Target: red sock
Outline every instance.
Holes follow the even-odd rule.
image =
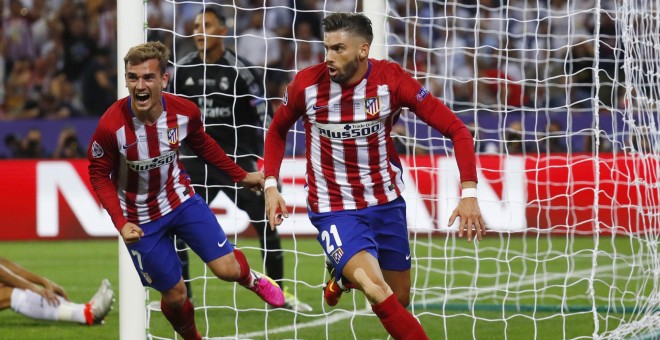
[[[194,318],[194,308],[189,299],[186,299],[181,309],[175,309],[166,304],[163,299],[161,302],[161,310],[176,332],[182,336],[184,340],[202,340],[201,336],[197,331]]]
[[[414,317],[399,303],[395,295],[393,294],[379,304],[371,306],[375,314],[376,314],[387,331],[395,340],[429,340],[424,330]]]
[[[239,249],[235,248],[233,252],[238,263],[240,267],[240,276],[237,282],[241,285],[246,287],[250,287],[252,282],[252,276],[251,272],[250,267],[243,252]]]

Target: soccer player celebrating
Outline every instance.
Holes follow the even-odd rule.
[[[96,293],[87,303],[81,304],[69,301],[67,295],[62,287],[56,283],[44,277],[32,272],[9,260],[0,257],[0,311],[10,308],[20,314],[34,319],[43,320],[72,322],[89,325],[101,324],[108,313],[112,308],[114,293],[108,280],[104,279]]]
[[[225,48],[223,36],[227,35],[226,21],[217,6],[208,6],[197,15],[194,22],[194,38],[197,49],[183,57],[176,71],[174,93],[182,95],[195,103],[204,114],[207,132],[227,154],[234,155],[237,164],[248,171],[257,171],[257,156],[262,154],[263,145],[258,126],[262,126],[266,118],[267,106],[262,80],[262,74],[229,49]],[[247,212],[253,226],[257,232],[265,261],[266,273],[282,287],[283,269],[283,259],[280,238],[276,230],[268,228],[265,218],[265,204],[261,191],[254,192],[244,189],[236,190],[232,178],[222,171],[209,167],[199,158],[181,158],[194,185],[207,185],[197,193],[208,203],[212,201],[221,190],[241,209]],[[285,308],[307,312],[312,310],[311,306],[300,301],[293,295],[285,290]],[[184,266],[184,279],[187,279],[185,265],[187,258],[184,245],[178,243],[177,247]]]
[[[306,138],[308,212],[310,220],[319,232],[317,237],[334,269],[324,292],[326,302],[331,305],[336,304],[343,289],[354,287],[364,292],[374,311],[389,334],[396,339],[427,339],[424,329],[405,308],[409,303],[411,262],[407,231],[405,202],[401,196],[403,188],[400,163],[390,133],[401,107],[408,107],[424,121],[452,140],[461,176],[462,199],[450,218],[449,224],[460,218],[459,237],[466,232],[468,241],[472,241],[473,229],[478,239],[486,232],[476,197],[476,164],[471,133],[450,109],[432,95],[397,64],[368,58],[373,35],[370,20],[362,14],[334,13],[323,19],[326,62],[301,70],[288,86],[283,103],[275,114],[267,133],[265,145],[265,187],[267,215],[273,228],[289,215],[284,201],[278,191],[276,181],[283,157],[287,132],[299,117],[303,116]]]
[[[183,239],[201,258],[218,278],[227,281],[234,281],[251,290],[271,306],[280,307],[285,303],[281,289],[268,277],[251,270],[243,253],[229,242],[213,213],[190,185],[190,180],[178,159],[179,148],[184,138],[190,148],[209,163],[227,173],[235,182],[256,191],[263,185],[263,174],[256,172],[247,173],[229,158],[204,130],[198,107],[188,100],[163,92],[170,78],[165,71],[169,56],[169,50],[161,42],[149,42],[132,47],[125,56],[125,75],[129,96],[117,101],[104,113],[94,134],[88,150],[90,180],[97,195],[125,242],[143,284],[161,292],[161,310],[175,330],[185,339],[201,339],[194,322],[194,308],[187,296],[181,273],[181,265],[170,239],[171,233]]]

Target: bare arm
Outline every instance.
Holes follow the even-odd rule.
[[[30,271],[13,262],[3,258],[0,258],[0,282],[11,287],[30,290],[44,297],[52,304],[58,304],[59,302],[55,295],[63,296],[65,299],[69,299],[61,286],[44,277]]]

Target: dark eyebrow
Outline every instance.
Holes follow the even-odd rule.
[[[340,47],[344,47],[345,45],[345,44],[340,42],[340,43],[335,44],[331,45],[328,45],[324,44],[324,47],[327,49],[335,48]]]

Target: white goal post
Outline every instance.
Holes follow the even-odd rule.
[[[146,339],[147,331],[145,297],[145,290],[142,285],[121,235],[118,237],[119,285],[119,331],[120,339]],[[124,74],[125,70],[123,58],[130,47],[144,42],[145,22],[145,2],[126,0],[118,0],[117,7],[117,95],[119,99],[128,95]]]
[[[254,64],[261,70],[290,76],[310,62],[301,51],[323,39],[296,32],[297,26],[281,27],[287,36],[268,36],[265,31],[239,29],[257,9],[302,18],[314,14],[321,18],[333,8],[363,11],[372,20],[375,35],[370,57],[398,61],[433,94],[444,101],[469,126],[475,138],[479,179],[479,203],[490,232],[481,243],[469,244],[455,236],[456,226],[445,226],[459,199],[458,174],[450,142],[404,109],[393,134],[403,167],[413,264],[410,311],[434,338],[534,338],[553,333],[557,338],[650,339],[660,335],[660,260],[657,249],[660,232],[660,117],[660,2],[656,0],[421,0],[320,0],[316,1],[118,0],[118,97],[126,96],[123,80],[123,57],[130,46],[146,41],[149,32],[170,38],[175,70],[181,57],[195,47],[186,44],[193,37],[184,22],[207,5],[223,9],[229,28],[227,47],[237,50],[239,38],[265,36],[264,47],[274,40],[289,48],[279,52],[291,62]],[[348,294],[335,309],[323,305],[320,288],[327,274],[322,274],[322,255],[303,248],[302,241],[315,231],[306,218],[304,180],[304,139],[299,125],[289,134],[288,156],[282,165],[283,195],[295,211],[279,230],[283,238],[292,240],[293,247],[283,251],[294,265],[287,264],[286,284],[316,308],[308,313],[273,310],[238,303],[240,290],[210,286],[215,279],[203,270],[192,279],[202,293],[195,299],[198,326],[205,322],[203,337],[262,338],[379,338],[385,333],[368,333],[367,328],[381,328],[358,294]],[[122,339],[173,338],[174,332],[161,332],[151,308],[120,237],[120,282],[119,289],[120,335]],[[232,242],[240,241],[247,229],[245,216],[226,197],[210,202]],[[176,9],[157,21],[164,27],[148,25],[149,4]],[[281,100],[280,82],[270,88],[266,99],[276,104]],[[225,320],[228,330],[217,330],[213,324]],[[247,314],[259,315],[247,322],[241,320]],[[262,21],[287,22],[271,16]],[[217,312],[231,319],[218,321]],[[311,271],[319,275],[313,280],[307,278]],[[217,303],[216,293],[226,299]]]

